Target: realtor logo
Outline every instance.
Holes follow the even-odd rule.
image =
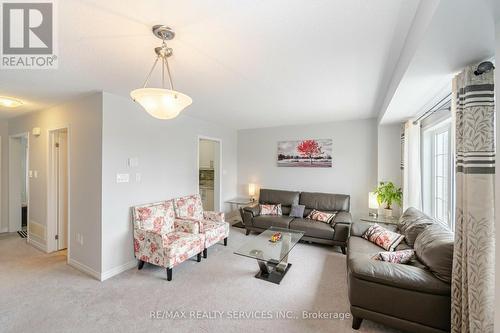
[[[2,34],[1,32],[2,40],[1,45],[2,47],[0,68],[5,69],[28,69],[32,68],[41,69],[57,68],[57,61],[55,38],[54,2],[49,0],[41,1],[24,2],[12,0],[10,1],[1,1]]]

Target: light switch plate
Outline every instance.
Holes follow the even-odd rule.
[[[119,183],[128,183],[129,181],[129,174],[117,174],[116,178],[116,182]]]
[[[139,161],[137,157],[131,157],[133,158],[128,158],[127,163],[127,165],[129,168],[133,168],[138,167],[139,163]]]
[[[36,170],[34,170],[34,178],[38,178],[38,171]]]
[[[31,170],[29,170],[29,178],[33,178],[33,171]]]

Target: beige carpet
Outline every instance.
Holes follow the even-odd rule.
[[[292,250],[289,260],[293,265],[280,286],[253,278],[258,269],[254,260],[232,254],[238,246],[255,235],[245,236],[242,229],[232,228],[228,247],[217,245],[209,249],[209,257],[200,263],[191,260],[174,268],[173,281],[166,282],[166,270],[146,264],[142,271],[132,269],[104,282],[99,282],[66,265],[65,253],[45,254],[30,246],[16,234],[0,236],[0,332],[148,332],[154,331],[175,332],[352,332],[350,319],[342,320],[336,319],[302,320],[302,311],[316,311],[343,313],[350,311],[347,296],[345,258],[336,248],[311,244],[299,244]],[[176,311],[184,311],[188,318],[191,311],[206,311],[198,314],[215,316],[215,311],[224,312],[219,319],[151,319],[151,311]],[[365,320],[359,332],[396,332],[387,328]],[[292,319],[233,319],[237,316],[275,316],[278,311],[287,314]]]

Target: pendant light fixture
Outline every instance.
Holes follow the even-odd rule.
[[[178,116],[181,111],[192,104],[192,99],[188,96],[175,90],[173,84],[168,59],[173,54],[173,50],[167,46],[167,40],[171,40],[175,37],[175,33],[170,27],[163,25],[155,25],[152,29],[154,35],[162,40],[162,46],[154,48],[157,56],[152,67],[147,76],[142,88],[134,90],[130,93],[132,99],[140,105],[152,116],[159,119],[172,119]],[[154,70],[159,61],[161,61],[162,84],[162,88],[147,88],[147,85]],[[165,68],[167,72],[169,83],[169,90],[165,86]]]

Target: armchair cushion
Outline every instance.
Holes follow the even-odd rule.
[[[143,205],[133,207],[134,221],[134,228],[143,230],[152,231],[163,234],[173,231],[174,226],[175,214],[173,203],[170,199],[169,201],[164,201]]]
[[[172,232],[163,237],[163,244],[165,251],[165,260],[164,267],[171,268],[176,265],[203,251],[205,238],[203,234],[196,234],[181,232]]]
[[[207,248],[224,239],[228,237],[229,233],[229,223],[225,222],[221,222],[209,220],[201,220],[202,227],[205,237],[205,247]]]
[[[134,229],[134,250],[136,258],[143,261],[159,266],[170,268],[203,251],[205,238],[203,234],[195,234],[177,231],[166,234],[162,234],[151,231],[138,229]]]
[[[225,214],[221,212],[208,211],[204,211],[203,214],[203,219],[205,220],[209,220],[217,222],[224,222],[225,220]]]
[[[181,219],[175,219],[174,224],[174,230],[177,231],[196,234],[200,233],[200,222],[195,220]]]
[[[182,219],[186,219],[203,220],[203,208],[201,198],[199,194],[192,195],[173,199],[175,209],[175,213],[177,217]]]

